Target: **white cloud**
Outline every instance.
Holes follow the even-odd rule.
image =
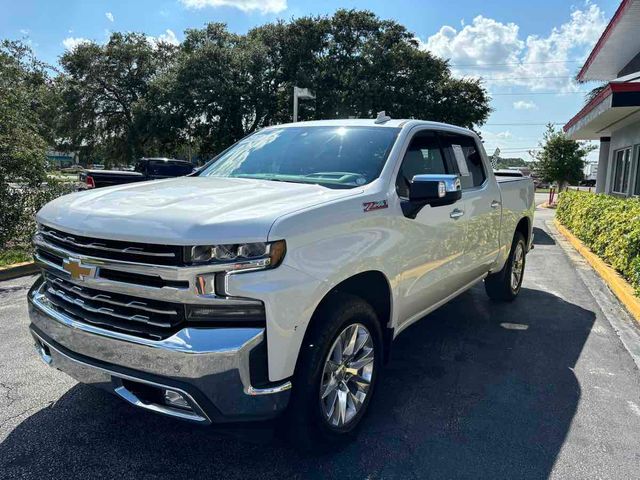
[[[479,15],[473,19],[472,24],[466,25],[459,31],[450,26],[444,26],[434,35],[429,38],[423,47],[441,57],[451,59],[452,63],[464,65],[479,65],[490,63],[517,62],[525,43],[519,37],[519,28],[515,23],[503,24],[492,19]]]
[[[520,100],[512,103],[515,110],[533,110],[538,108],[536,104],[535,103],[531,101]]]
[[[181,3],[188,8],[199,9],[207,7],[221,7],[223,6],[236,8],[245,12],[258,11],[263,14],[272,13],[278,13],[287,9],[287,0],[181,0]]]
[[[172,30],[168,29],[167,29],[165,33],[158,36],[158,41],[164,42],[167,43],[174,45],[178,45],[180,43],[176,35]]]
[[[114,22],[115,19],[113,14],[110,12],[106,12],[105,15],[107,19],[111,22]]]
[[[89,40],[84,38],[76,37],[67,37],[69,38],[65,38],[62,42],[63,46],[68,50],[73,50],[78,46],[85,43],[89,43],[91,41]]]
[[[582,9],[574,9],[568,21],[553,29],[548,36],[529,35],[525,38],[521,35],[519,25],[512,23],[504,23],[479,15],[469,24],[465,25],[458,30],[450,26],[444,26],[435,34],[428,38],[426,42],[421,42],[421,47],[430,51],[439,56],[450,60],[454,73],[467,76],[482,77],[486,79],[487,84],[507,86],[522,86],[537,90],[556,88],[564,90],[575,89],[575,84],[572,78],[580,64],[567,62],[577,57],[584,58],[588,53],[606,26],[606,22],[603,11],[596,5],[587,2]]]
[[[172,30],[168,29],[165,32],[157,37],[147,36],[147,39],[151,44],[156,45],[159,43],[167,43],[173,45],[179,45],[180,42],[175,34]]]
[[[495,134],[495,138],[496,137],[500,139],[508,139],[512,137],[513,136],[511,132],[509,131],[502,131],[504,132],[499,132]]]

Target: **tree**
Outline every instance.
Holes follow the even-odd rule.
[[[471,128],[483,124],[490,112],[488,94],[479,81],[452,77],[448,62],[420,49],[414,35],[397,22],[381,19],[369,11],[339,10],[332,16],[305,17],[261,25],[242,35],[229,32],[225,24],[211,23],[204,28],[187,30],[182,44],[177,46],[155,41],[140,33],[113,33],[106,44],[85,41],[60,57],[61,72],[48,85],[47,92],[59,102],[47,101],[45,141],[61,150],[79,152],[81,163],[102,161],[108,165],[127,164],[139,157],[153,155],[210,157],[246,135],[265,126],[291,121],[293,86],[308,87],[316,93],[316,100],[301,102],[300,120],[343,118],[373,118],[378,111],[385,110],[395,118],[421,118],[451,123]]]
[[[44,203],[67,190],[55,182],[47,179],[46,149],[49,141],[54,136],[50,113],[57,100],[51,87],[51,81],[47,73],[49,67],[36,59],[28,46],[20,42],[3,41],[0,46],[0,252],[15,247],[24,248],[29,243],[35,227],[34,214]]]
[[[137,33],[113,33],[105,46],[91,42],[83,43],[64,54],[60,60],[63,72],[56,82],[63,99],[58,143],[66,150],[80,150],[84,157],[101,156],[109,163],[121,164],[130,162],[145,153],[145,147],[153,136],[142,120],[145,115],[140,109],[151,79],[165,66],[169,63],[175,47],[165,43],[152,42],[144,35]]]
[[[47,144],[45,138],[49,132],[41,114],[47,93],[48,81],[45,65],[36,60],[30,48],[21,42],[3,41],[0,45],[0,185],[18,181],[33,185],[40,183],[46,177],[46,159],[45,155]]]
[[[496,168],[499,169],[507,169],[517,167],[531,167],[532,164],[519,157],[507,158],[497,157]]]
[[[158,113],[153,123],[163,126],[162,142],[175,146],[195,138],[200,140],[200,153],[205,156],[214,154],[240,138],[264,126],[291,121],[292,86],[308,87],[316,93],[316,100],[301,103],[300,120],[355,117],[372,119],[378,111],[385,110],[395,118],[422,118],[470,127],[483,123],[490,112],[488,95],[478,80],[453,79],[447,62],[419,49],[414,35],[396,22],[384,20],[367,11],[339,10],[331,17],[305,17],[286,22],[279,21],[252,29],[245,35],[231,34],[223,24],[212,23],[200,30],[188,30],[173,65],[153,80],[150,91],[155,107],[146,110]]]
[[[540,150],[529,152],[536,159],[535,170],[542,180],[552,182],[557,182],[559,190],[565,190],[568,184],[577,183],[583,179],[583,169],[585,165],[585,159],[589,152],[596,148],[584,142],[580,142],[567,138],[564,132],[555,129],[554,124],[548,124],[547,129],[543,136],[543,140],[540,144]]]
[[[585,96],[585,104],[587,104],[593,100],[607,87],[608,83],[606,83],[595,87],[588,92]]]

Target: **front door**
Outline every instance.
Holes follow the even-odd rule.
[[[463,285],[460,274],[464,245],[465,231],[464,202],[460,200],[450,205],[433,207],[425,206],[414,219],[402,217],[400,228],[403,240],[399,260],[399,294],[403,297],[399,304],[399,320],[400,324],[416,320],[426,311],[444,299]],[[420,130],[413,134],[400,167],[396,181],[396,190],[401,200],[409,200],[409,184],[415,175],[424,174],[449,174],[456,173],[452,164],[445,156],[436,133],[432,130]]]

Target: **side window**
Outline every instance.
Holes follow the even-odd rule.
[[[638,196],[640,196],[640,146],[636,146],[636,160],[635,165],[636,163],[635,179],[633,193],[633,195]]]
[[[631,147],[619,150],[615,152],[614,156],[615,160],[614,167],[612,192],[617,193],[626,194],[628,187],[628,179],[631,167]]]
[[[443,132],[441,135],[442,146],[448,156],[456,167],[457,173],[460,175],[462,188],[467,189],[479,186],[483,184],[486,178],[486,174],[481,155],[474,138],[464,135]]]
[[[396,182],[396,190],[399,196],[407,198],[409,195],[409,186],[411,181],[415,175],[424,174],[446,174],[452,170],[448,167],[435,132],[431,131],[421,131],[414,135],[406,152],[401,165]]]

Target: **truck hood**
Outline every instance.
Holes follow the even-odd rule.
[[[37,219],[40,223],[78,235],[116,240],[181,245],[242,243],[267,240],[270,228],[278,217],[302,209],[362,193],[362,189],[331,189],[311,184],[286,183],[262,180],[213,177],[182,177],[173,179],[137,183],[80,192],[60,197],[47,204],[38,212]]]

